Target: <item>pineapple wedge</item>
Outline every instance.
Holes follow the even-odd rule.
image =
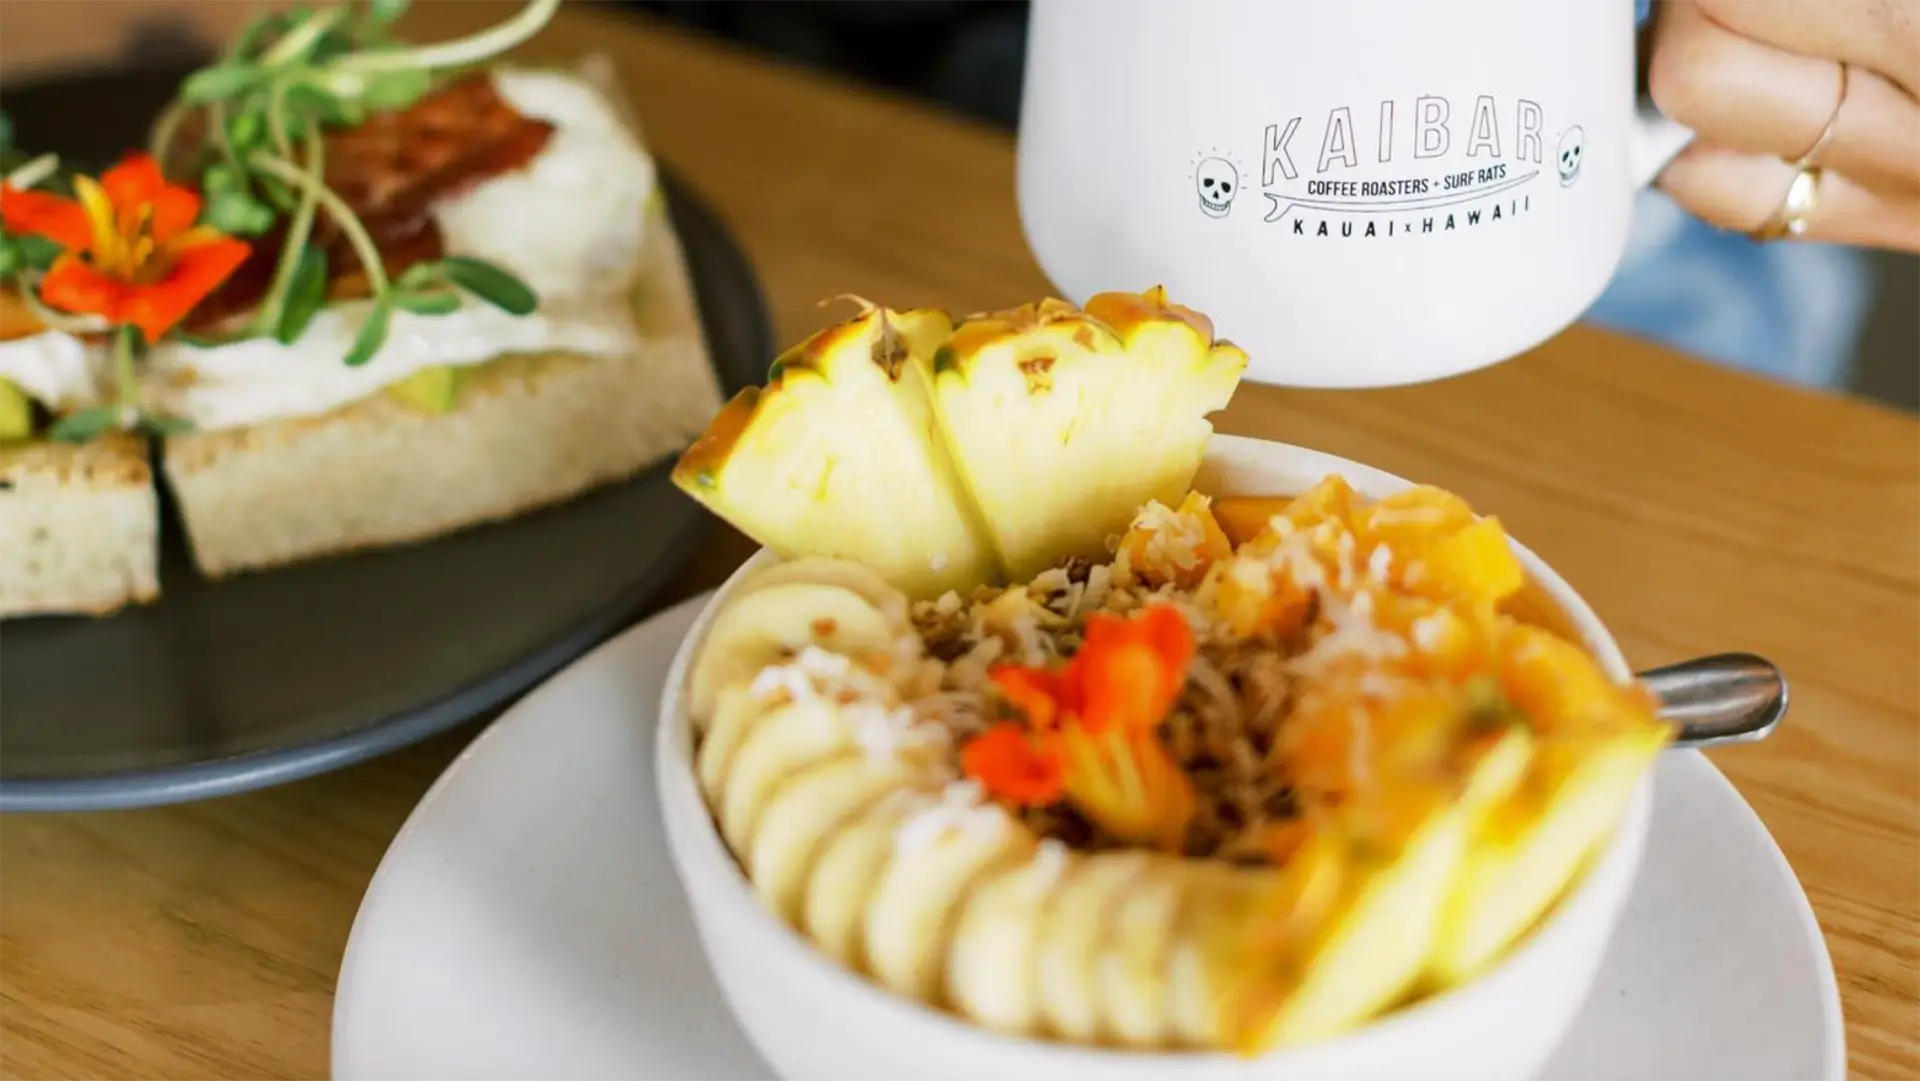
[[[913,598],[931,598],[953,588],[964,592],[995,577],[994,556],[936,428],[929,395],[931,351],[952,329],[948,315],[935,311],[895,312],[869,306],[857,317],[818,332],[774,362],[766,388],[748,388],[731,400],[674,468],[673,481],[702,504],[784,558],[831,555],[864,564]]]
[[[1190,486],[1212,429],[1205,416],[1226,406],[1247,363],[1246,354],[1228,342],[1216,341],[1206,318],[1168,301],[1159,287],[1141,294],[1107,293],[1093,297],[1083,311],[1056,299],[962,320],[933,359],[933,396],[940,429],[1009,580],[1022,581],[1070,557],[1103,558],[1108,538],[1124,533],[1138,508],[1152,500],[1175,506]]]
[[[1667,732],[1653,724],[1622,733],[1558,735],[1542,738],[1528,775],[1505,801],[1491,808],[1475,835],[1460,874],[1445,903],[1432,967],[1435,978],[1445,984],[1459,983],[1475,975],[1525,933],[1558,898],[1614,827],[1640,780],[1669,737]]]
[[[1376,852],[1338,913],[1301,959],[1300,981],[1253,1042],[1260,1046],[1290,1046],[1325,1039],[1361,1023],[1403,996],[1426,970],[1441,931],[1441,911],[1458,876],[1467,850],[1467,809],[1445,796],[1429,800],[1413,799],[1408,810],[1417,823],[1391,854]],[[1369,838],[1367,847],[1378,847],[1403,826]]]

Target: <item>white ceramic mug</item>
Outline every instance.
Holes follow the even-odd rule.
[[[1164,284],[1174,299],[1210,314],[1218,332],[1248,350],[1252,381],[1306,387],[1363,387],[1417,382],[1476,369],[1530,349],[1578,318],[1603,291],[1627,243],[1635,195],[1691,137],[1682,127],[1635,110],[1635,16],[1630,0],[1033,0],[1019,137],[1017,194],[1026,235],[1053,284],[1077,303],[1102,290]]]

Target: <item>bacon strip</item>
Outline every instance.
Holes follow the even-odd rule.
[[[377,115],[356,128],[331,133],[326,136],[325,183],[351,207],[367,229],[390,276],[444,254],[444,244],[430,213],[433,205],[493,177],[524,167],[544,149],[554,130],[550,123],[522,116],[498,95],[489,76],[480,73],[440,87],[404,110]],[[285,238],[284,226],[256,240],[251,258],[188,319],[188,329],[204,329],[258,305],[270,285]],[[338,298],[368,295],[367,282],[357,254],[338,228],[322,213],[310,241],[326,248],[330,276],[329,295]]]

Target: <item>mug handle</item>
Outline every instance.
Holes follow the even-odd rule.
[[[1635,186],[1644,187],[1653,183],[1664,169],[1695,137],[1694,132],[1661,114],[1650,106],[1641,106],[1627,129],[1627,155]]]

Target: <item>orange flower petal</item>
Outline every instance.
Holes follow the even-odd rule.
[[[1079,724],[1091,735],[1111,729],[1117,731],[1147,731],[1164,714],[1170,680],[1157,655],[1140,643],[1128,643],[1102,652],[1086,687],[1087,706]]]
[[[129,153],[119,164],[101,174],[100,183],[117,211],[116,217],[122,233],[130,232],[140,208],[150,207],[149,232],[155,241],[163,245],[189,230],[200,212],[201,199],[193,189],[168,183],[157,163],[149,154]]]
[[[51,307],[65,312],[100,315],[115,323],[125,322],[123,311],[131,293],[138,288],[117,278],[99,272],[76,255],[70,253],[59,256],[42,281],[40,289],[41,299]]]
[[[1008,701],[1027,718],[1027,726],[1037,732],[1050,732],[1059,723],[1061,710],[1059,682],[1052,673],[1035,668],[1021,668],[1010,666],[997,668],[988,675]]]
[[[224,238],[182,249],[165,278],[150,286],[136,288],[120,321],[137,324],[150,344],[171,329],[233,273],[249,255],[250,247],[246,242]]]
[[[966,743],[961,752],[962,768],[966,775],[978,780],[992,795],[1018,805],[1043,805],[1057,801],[1062,793],[1062,766],[1058,757],[1036,747],[1024,728],[1016,722],[1004,722],[990,728]]]
[[[99,182],[116,207],[130,206],[153,201],[172,187],[165,179],[156,160],[144,152],[133,151],[126,154],[120,162],[100,175]]]
[[[154,196],[150,203],[152,210],[150,225],[151,235],[156,242],[163,245],[176,240],[191,230],[201,208],[201,199],[195,191],[183,187],[171,186]]]
[[[1151,728],[1172,706],[1184,685],[1186,669],[1193,653],[1193,639],[1184,617],[1172,606],[1155,605],[1128,621],[1099,617],[1089,620],[1085,646],[1075,659],[1087,703],[1082,722],[1093,732],[1111,725],[1140,732]]]
[[[1192,657],[1195,647],[1192,631],[1185,617],[1174,607],[1167,605],[1156,605],[1146,610],[1136,621],[1139,625],[1141,639],[1155,652],[1166,672],[1183,674]]]
[[[74,200],[40,191],[15,189],[9,186],[0,186],[0,222],[8,232],[40,236],[54,241],[70,251],[85,251],[92,242],[92,229],[83,207]]]

